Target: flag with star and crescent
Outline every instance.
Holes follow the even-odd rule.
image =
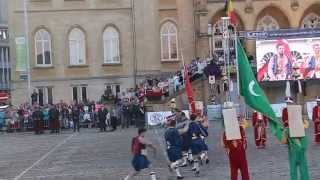
[[[282,124],[277,117],[270,104],[264,92],[257,82],[257,81],[253,73],[246,54],[241,44],[239,39],[237,39],[237,52],[238,68],[239,84],[240,90],[240,94],[244,99],[247,105],[253,109],[263,114],[269,118],[269,122],[272,133],[276,136],[279,141],[281,141],[283,128]]]

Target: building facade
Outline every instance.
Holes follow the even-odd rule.
[[[32,88],[43,94],[42,98],[45,103],[57,102],[61,100],[69,102],[73,100],[98,100],[107,87],[115,92],[124,91],[128,88],[133,87],[147,76],[155,76],[177,71],[182,65],[182,61],[189,62],[196,57],[206,57],[212,52],[221,53],[222,48],[221,17],[225,16],[224,7],[224,0],[29,0],[27,5],[29,34],[31,84]],[[234,6],[238,19],[237,30],[272,30],[286,28],[312,28],[320,26],[320,3],[314,0],[258,0],[247,0],[243,1],[234,1]],[[23,73],[16,71],[16,38],[24,35],[23,0],[9,0],[9,19],[11,55],[13,61],[12,80],[12,88],[13,104],[18,104],[28,100],[27,82],[21,78]],[[284,95],[284,83],[273,83],[262,84],[272,102],[281,101]],[[320,88],[319,81],[311,81],[306,83],[306,92],[303,101],[310,100],[319,93],[315,90]],[[245,41],[246,49],[249,54],[255,56],[255,41]],[[208,27],[212,27],[212,38],[208,34]]]
[[[11,75],[10,69],[9,42],[8,23],[8,1],[6,0],[0,0],[0,91],[5,92],[9,92],[10,90],[10,79]]]

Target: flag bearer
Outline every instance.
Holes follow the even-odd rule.
[[[298,180],[298,170],[300,175],[300,180],[309,180],[309,175],[307,161],[305,154],[307,150],[308,143],[307,138],[306,136],[302,137],[292,137],[289,133],[289,129],[290,125],[288,117],[288,110],[286,107],[284,110],[285,120],[287,121],[283,121],[285,128],[284,127],[281,143],[284,144],[288,144],[288,152],[289,158],[290,174],[291,180]],[[295,102],[288,100],[288,103],[292,104]],[[306,122],[304,122],[304,128],[307,128]]]

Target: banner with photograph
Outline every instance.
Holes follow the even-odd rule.
[[[256,48],[257,70],[257,77],[258,81],[270,81],[293,80],[295,75],[299,75],[298,79],[315,79],[320,78],[320,37],[316,37],[314,38],[283,39],[273,40],[260,40],[256,41]]]

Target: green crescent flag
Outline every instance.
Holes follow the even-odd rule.
[[[237,39],[237,48],[238,72],[239,80],[240,94],[244,99],[247,105],[253,109],[265,115],[270,119],[269,123],[273,134],[276,136],[279,141],[281,141],[282,135],[282,131],[283,127],[281,122],[279,120],[271,107],[269,102],[264,92],[257,82],[257,81],[253,73],[247,57],[239,39]]]
[[[253,73],[247,57],[243,48],[240,42],[237,38],[238,70],[239,82],[240,89],[240,93],[243,97],[247,105],[253,109],[263,114],[269,118],[269,122],[272,132],[277,138],[280,142],[282,140],[283,130],[284,129],[282,124],[276,116],[268,100],[263,91],[259,85]],[[306,157],[305,156],[305,152],[308,145],[307,142],[307,137],[299,138],[301,143],[296,143],[296,138],[292,138],[287,134],[289,134],[287,129],[286,133],[288,137],[289,160],[290,168],[290,172],[291,180],[296,180],[297,176],[296,177],[297,171],[296,167],[297,165],[297,161],[303,162],[303,169],[300,166],[301,180],[309,180],[309,176]]]

